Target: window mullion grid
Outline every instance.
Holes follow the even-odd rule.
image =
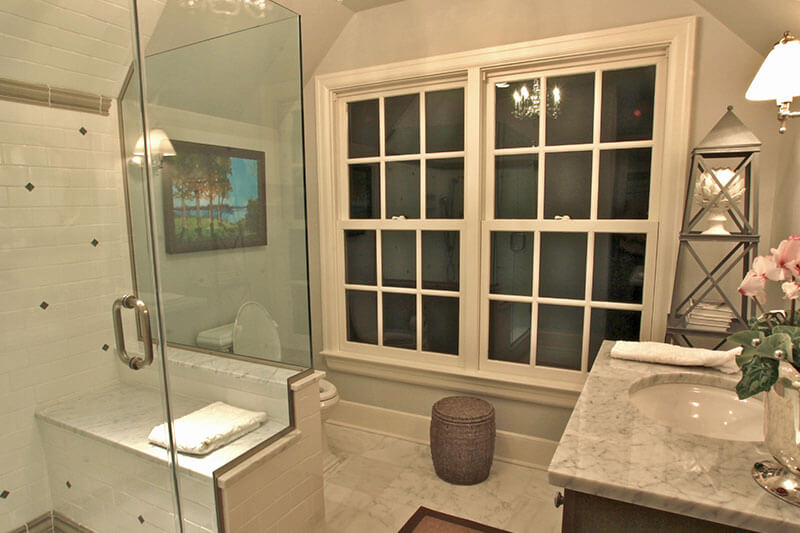
[[[585,300],[582,345],[581,358],[581,372],[588,372],[588,366],[591,312],[591,304],[593,289],[594,255],[595,235],[594,230],[587,233],[587,252],[585,280]]]
[[[417,353],[422,353],[422,325],[423,321],[422,312],[422,296],[421,292],[422,282],[422,240],[421,229],[417,228],[415,231],[416,261],[415,270],[416,268],[416,285],[415,289],[416,309],[416,348]]]
[[[544,97],[540,97],[539,132],[539,141],[536,147],[538,175],[537,176],[537,199],[536,220],[542,220],[544,215],[545,187],[545,170],[546,128],[546,109],[547,79],[544,77],[540,77],[540,94]]]
[[[425,92],[420,90],[419,97],[419,133],[420,189],[419,194],[420,220],[425,220],[427,217],[427,208],[425,191],[427,190],[426,180],[427,176],[426,149],[426,109]],[[422,296],[421,292],[422,282],[422,234],[419,222],[415,231],[416,257],[416,349],[417,353],[422,353],[422,327],[423,323],[422,310]]]
[[[534,231],[533,238],[532,284],[531,296],[530,300],[531,304],[530,344],[529,367],[536,367],[536,358],[538,343],[538,312],[539,308],[538,303],[540,277],[539,272],[540,255],[541,235],[541,231]]]
[[[590,220],[596,220],[598,217],[599,175],[599,171],[601,122],[602,88],[602,71],[597,70],[595,80],[593,123],[592,167],[591,176],[590,207]]]
[[[386,185],[387,181],[386,179],[385,126],[385,96],[379,97],[379,145],[380,167],[380,222],[376,231],[376,275],[377,305],[376,313],[377,315],[377,332],[378,346],[383,346],[383,298],[382,237],[382,224],[386,217],[386,202],[387,196]]]

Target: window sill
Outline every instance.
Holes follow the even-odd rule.
[[[470,370],[415,362],[392,360],[374,356],[327,350],[322,350],[329,370],[418,385],[438,387],[461,392],[483,394],[489,396],[565,408],[573,408],[583,387],[583,382],[578,383],[539,378],[523,377],[487,371]]]

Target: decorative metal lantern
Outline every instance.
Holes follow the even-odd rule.
[[[727,112],[692,152],[673,294],[667,328],[667,341],[693,346],[690,336],[696,335],[711,338],[719,347],[730,332],[745,328],[752,311],[746,298],[735,291],[757,253],[758,240],[758,204],[757,179],[761,142],[733,112],[733,106],[728,106]]]

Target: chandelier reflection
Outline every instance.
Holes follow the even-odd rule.
[[[531,88],[529,89],[527,84],[523,83],[519,88],[515,89],[512,96],[514,101],[514,105],[513,116],[519,119],[523,119],[537,117],[540,112],[541,100],[540,79],[534,79],[531,83]],[[547,94],[546,103],[546,113],[554,119],[558,118],[561,112],[562,96],[561,90],[558,86],[554,86],[552,90]]]
[[[216,14],[227,15],[238,15],[244,7],[245,12],[254,17],[259,18],[265,17],[267,12],[273,9],[275,4],[270,0],[179,0],[179,4],[184,8],[194,10],[199,10],[207,7],[212,12]]]

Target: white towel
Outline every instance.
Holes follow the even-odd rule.
[[[721,351],[698,348],[692,348],[656,342],[617,341],[611,350],[611,357],[622,359],[682,366],[696,366],[713,367],[724,373],[734,373],[740,371],[735,358],[741,351],[743,347],[739,347],[726,351]]]
[[[174,421],[174,429],[177,451],[183,453],[199,455],[206,454],[222,446],[255,429],[268,418],[266,413],[251,411],[231,406],[222,402],[215,402]],[[148,437],[149,442],[168,449],[169,443],[167,427],[165,423],[153,428]]]

